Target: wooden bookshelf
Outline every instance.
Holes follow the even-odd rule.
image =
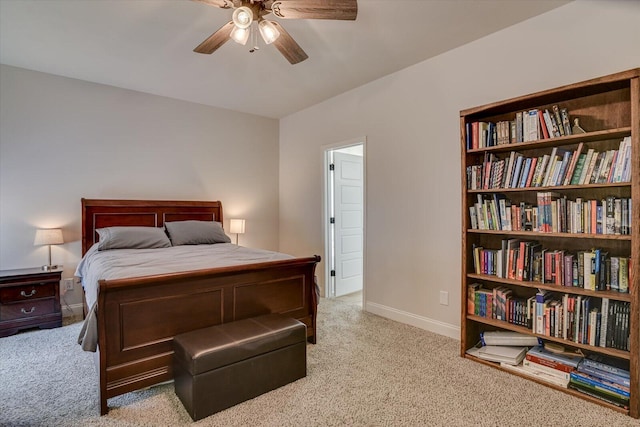
[[[639,68],[460,111],[462,206],[461,356],[512,373],[496,364],[469,355],[465,352],[479,343],[481,332],[499,330],[520,332],[582,352],[605,355],[629,362],[630,378],[630,401],[628,410],[576,391],[526,377],[536,382],[640,419],[640,90],[640,68]],[[532,297],[538,290],[590,299],[597,308],[603,297],[629,306],[628,348],[618,348],[596,345],[533,332],[531,328],[468,312],[468,290],[470,284],[480,284],[483,289],[490,290],[499,286],[524,299]],[[477,248],[486,248],[496,253],[503,248],[506,239],[537,242],[544,248],[564,254],[575,254],[600,248],[611,257],[628,259],[630,263],[628,278],[628,293],[609,289],[597,290],[585,289],[579,286],[503,277],[505,258],[501,258],[502,274],[485,274],[476,270]],[[588,177],[579,184],[564,185],[560,179],[550,185],[509,186],[510,178],[500,179],[506,168],[494,179],[485,174],[491,159],[495,162],[508,159],[512,152],[527,158],[540,158],[556,149],[570,152],[573,156],[581,143],[584,155],[590,148],[597,153],[617,151],[624,138],[631,141],[629,180],[589,182]],[[539,218],[534,217],[535,224],[515,230],[501,223],[501,215],[492,219],[493,226],[478,227],[477,218],[471,218],[470,211],[483,200],[498,200],[497,196],[509,198],[507,203],[535,209],[537,215],[536,197],[538,192],[553,192],[574,204],[587,200],[603,201],[610,197],[627,201],[633,215],[627,214],[626,232],[607,233],[604,202],[592,215],[601,212],[598,218],[581,223],[587,231],[568,229],[568,222],[574,227],[577,216],[567,214],[562,225],[567,232],[560,232],[560,225],[550,233],[537,231]],[[529,127],[534,136],[517,138],[518,128],[511,123],[505,141],[504,131],[499,145],[496,138],[483,143],[482,128],[483,123],[515,122],[517,114],[533,110],[553,111],[553,106],[566,109],[572,129],[576,117],[585,133],[555,134],[550,128],[546,139],[539,123],[537,133]],[[482,177],[477,176],[478,165],[482,166]],[[597,223],[597,230],[590,230]],[[615,167],[615,159],[609,167]],[[601,161],[606,165],[604,154]]]

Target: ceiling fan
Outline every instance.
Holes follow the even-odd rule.
[[[318,19],[341,20],[355,20],[357,15],[357,0],[192,0],[224,9],[234,9],[232,20],[220,28],[193,50],[198,53],[211,54],[230,39],[245,45],[251,35],[255,40],[258,30],[266,44],[273,44],[291,64],[296,64],[308,58],[306,53],[278,22],[264,19],[264,16],[272,14],[281,19]],[[257,48],[257,40],[253,43],[252,52]]]

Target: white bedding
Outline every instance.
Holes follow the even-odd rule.
[[[80,278],[85,292],[85,297],[90,311],[87,316],[78,341],[86,351],[95,351],[97,344],[97,323],[95,315],[98,287],[98,281],[104,279],[115,279],[147,276],[222,267],[226,266],[248,264],[288,259],[293,259],[292,255],[258,249],[247,248],[228,243],[174,246],[166,248],[144,249],[119,249],[103,251],[97,251],[97,243],[89,249],[77,267],[75,275]]]

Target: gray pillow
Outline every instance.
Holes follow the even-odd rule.
[[[164,230],[165,229],[154,227],[130,226],[116,226],[97,229],[99,236],[99,241],[98,250],[123,249],[145,249],[170,247],[171,243]]]
[[[230,243],[231,239],[225,234],[220,223],[213,221],[204,221],[189,220],[183,221],[165,222],[165,227],[173,246],[184,245],[212,244],[219,243]]]

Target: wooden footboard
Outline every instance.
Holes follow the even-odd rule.
[[[104,280],[99,282],[97,319],[99,337],[100,405],[103,416],[109,410],[106,399],[172,379],[172,339],[177,334],[205,327],[268,313],[282,313],[306,323],[308,341],[316,343],[316,314],[318,298],[314,277],[316,264],[321,260],[319,256],[312,257],[132,279]]]

